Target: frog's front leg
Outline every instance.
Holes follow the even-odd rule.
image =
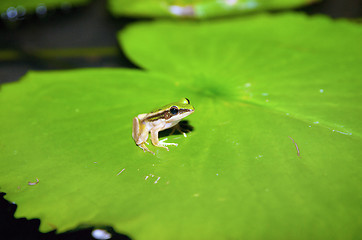
[[[165,146],[167,145],[171,145],[178,146],[178,144],[174,143],[165,143],[164,141],[168,140],[167,139],[167,138],[161,141],[159,141],[158,136],[159,131],[163,128],[155,128],[157,129],[152,129],[151,132],[151,138],[152,144],[158,147],[162,147],[168,150],[166,151],[169,151],[169,148]]]
[[[140,123],[140,119],[137,117],[136,116],[133,120],[133,123],[132,136],[135,141],[136,144],[145,152],[147,151],[155,155],[155,153],[148,149],[146,145],[144,144],[148,144],[147,142],[148,136],[148,132],[144,124]],[[142,118],[142,115],[138,115],[141,116]]]
[[[155,153],[148,149],[146,145],[145,144],[145,143],[148,144],[147,142],[142,142],[142,143],[138,145],[145,153],[146,151],[151,153],[151,154],[155,155]]]

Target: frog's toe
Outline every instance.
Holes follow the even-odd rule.
[[[154,155],[156,154],[147,148],[146,151],[144,149],[144,153],[145,152],[147,151],[148,152]]]
[[[160,142],[160,144],[156,146],[164,148],[168,151],[169,151],[169,148],[165,146],[167,144],[161,144]]]
[[[168,143],[164,142],[169,138],[165,138],[165,139],[159,141],[161,145],[169,145],[178,146],[178,144],[176,143]]]
[[[155,155],[155,153],[150,150],[146,147],[145,142],[141,143],[140,145],[138,145],[145,153],[146,151],[151,153],[151,154]]]

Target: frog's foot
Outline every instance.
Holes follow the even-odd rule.
[[[171,132],[170,135],[172,135],[175,131],[176,130],[181,133],[182,133],[184,137],[188,137],[187,136],[186,134],[180,126],[178,123],[177,125],[176,125],[173,127]]]
[[[167,138],[164,139],[159,141],[158,145],[156,146],[161,147],[162,147],[166,149],[168,152],[169,150],[169,148],[165,146],[171,145],[178,146],[178,144],[176,143],[166,143],[165,141],[169,139]]]
[[[176,143],[166,143],[165,141],[169,139],[167,138],[164,139],[159,141],[160,144],[165,145],[171,145],[178,146],[178,144]]]
[[[151,154],[155,155],[155,153],[148,149],[146,145],[145,144],[145,143],[148,144],[147,142],[145,142],[141,143],[140,145],[138,145],[145,153],[146,151],[151,153]]]

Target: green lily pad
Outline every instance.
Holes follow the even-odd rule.
[[[113,15],[118,16],[156,17],[167,17],[190,18],[206,18],[233,15],[243,13],[247,13],[259,11],[270,10],[293,8],[313,3],[320,0],[184,0],[180,1],[170,0],[131,0],[133,1],[125,0],[108,0],[109,9]]]
[[[20,82],[3,85],[0,94],[0,190],[7,193],[6,198],[19,205],[15,217],[41,218],[41,232],[57,228],[60,233],[82,224],[109,225],[135,239],[358,239],[361,227],[360,181],[361,111],[361,43],[362,30],[360,26],[344,21],[335,21],[322,17],[309,18],[302,15],[284,14],[274,16],[264,15],[221,21],[196,23],[189,22],[179,23],[163,21],[135,24],[119,34],[121,41],[131,59],[147,70],[98,69],[46,72],[30,72]],[[131,136],[132,117],[177,100],[187,96],[197,110],[186,119],[193,129],[186,138],[179,134],[168,136],[168,141],[179,143],[178,147],[170,146],[170,151],[149,145],[156,155],[145,153],[135,145]],[[36,185],[27,185],[37,179]]]
[[[69,8],[71,6],[76,6],[83,5],[89,2],[89,0],[40,0],[42,1],[36,0],[0,0],[0,13],[4,14],[9,19],[14,19],[17,17],[23,17],[26,13],[30,13],[37,12],[41,15],[45,14],[48,8],[49,9],[61,7]]]

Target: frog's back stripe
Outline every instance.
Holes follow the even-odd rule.
[[[167,120],[173,116],[170,112],[170,110],[165,110],[165,111],[157,113],[149,114],[151,115],[144,119],[147,121],[149,121],[151,122],[159,120],[162,117]],[[182,109],[178,109],[178,115],[183,113],[193,111],[189,109],[185,109],[181,108]]]
[[[145,120],[148,121],[152,122],[157,120],[161,118],[163,116],[169,111],[167,110],[162,112],[156,113],[149,114],[151,115],[147,117],[146,116]]]

